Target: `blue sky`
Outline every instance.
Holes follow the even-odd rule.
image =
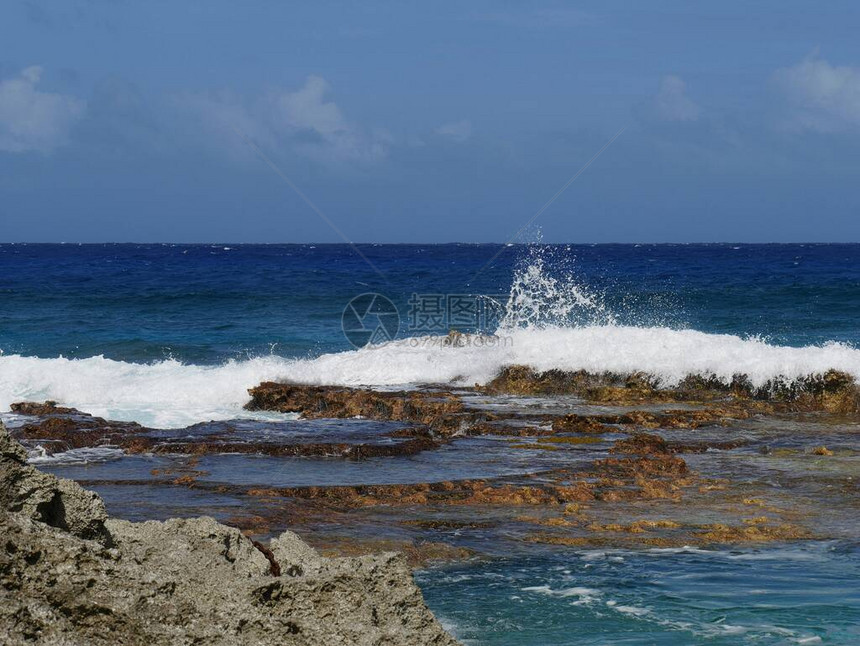
[[[253,151],[250,140],[349,238],[361,242],[506,241],[620,129],[626,130],[536,221],[520,239],[554,242],[860,241],[860,2],[758,2],[380,3],[188,2],[101,0],[5,1],[0,18],[0,241],[133,241],[338,242],[340,237]]]

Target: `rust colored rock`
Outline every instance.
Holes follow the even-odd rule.
[[[669,455],[653,455],[648,457],[630,458],[609,458],[595,461],[595,465],[601,469],[630,476],[660,477],[675,476],[685,476],[690,472],[685,461],[677,456]]]
[[[298,413],[307,419],[326,418],[346,418],[363,417],[378,420],[391,420],[418,423],[440,431],[449,432],[459,430],[461,422],[458,416],[463,413],[464,407],[459,398],[447,392],[380,392],[367,389],[355,389],[325,386],[311,386],[285,383],[265,382],[249,390],[251,401],[246,405],[246,409]]]
[[[586,416],[574,414],[570,414],[553,420],[552,425],[553,431],[560,432],[572,432],[602,434],[615,432],[618,430],[607,424],[616,422],[606,422],[604,416]]]
[[[424,451],[437,448],[442,443],[425,427],[403,429],[390,435],[400,441],[376,444],[324,443],[303,442],[294,444],[246,442],[227,432],[200,436],[197,440],[173,441],[153,433],[153,430],[132,422],[114,422],[76,412],[74,417],[53,416],[15,429],[13,435],[16,439],[42,442],[45,450],[53,453],[73,449],[104,446],[119,448],[130,454],[144,453],[202,455],[223,453],[262,454],[277,457],[335,457],[357,460],[375,457],[412,456]],[[49,402],[45,404],[19,405],[22,410],[51,410],[63,415],[62,410]]]
[[[621,453],[641,455],[664,455],[682,453],[703,453],[710,449],[729,450],[743,446],[747,443],[743,440],[716,442],[689,443],[669,442],[656,434],[642,433],[636,433],[630,437],[616,441],[609,453]]]
[[[292,498],[303,501],[310,501],[324,508],[344,510],[380,506],[449,505],[454,506],[508,506],[512,507],[534,505],[555,506],[575,502],[587,502],[595,499],[592,486],[584,481],[570,482],[572,474],[565,472],[558,474],[559,485],[548,482],[535,482],[528,478],[518,482],[507,482],[502,479],[492,480],[469,480],[406,484],[277,488],[254,488],[241,492],[249,495],[267,498]]]
[[[840,414],[848,414],[860,412],[860,388],[851,375],[833,369],[823,374],[809,375],[792,381],[772,380],[760,388],[752,390],[750,396],[755,399],[777,402],[781,404],[781,409],[788,411],[821,411]]]
[[[23,415],[36,416],[42,416],[62,414],[82,414],[74,408],[58,407],[55,402],[49,400],[44,402],[18,402],[10,405],[10,410],[15,413]]]
[[[483,391],[494,394],[540,395],[555,394],[574,394],[581,391],[591,376],[584,372],[571,373],[555,370],[539,373],[526,366],[516,365],[504,368],[495,378],[484,386]]]
[[[705,530],[696,534],[697,538],[703,542],[724,543],[759,542],[766,542],[805,539],[813,538],[809,531],[801,527],[787,523],[775,524],[768,524],[764,522],[755,522],[740,526],[730,526],[722,524],[706,525]]]
[[[735,449],[749,444],[744,440],[728,440],[730,441],[712,442],[710,441],[697,443],[667,442],[670,451],[673,453],[685,453],[698,454],[707,452],[709,450],[718,450],[725,451]]]
[[[661,437],[653,434],[645,433],[637,433],[622,440],[616,441],[610,451],[610,453],[622,453],[644,455],[666,455],[670,453],[668,443]]]
[[[697,398],[685,392],[659,389],[657,380],[648,375],[641,373],[620,374],[607,372],[601,373],[590,373],[586,371],[571,372],[559,370],[537,372],[526,366],[517,365],[504,368],[495,378],[484,386],[483,391],[495,394],[542,395],[576,395],[592,401],[605,402],[629,401],[634,402],[649,400],[654,401],[668,401],[693,399]]]
[[[568,372],[557,370],[538,372],[526,366],[507,366],[481,390],[493,394],[544,395],[575,395],[594,402],[624,404],[633,404],[647,402],[680,402],[695,401],[706,402],[735,401],[755,408],[763,402],[775,404],[778,409],[789,411],[824,411],[834,413],[854,413],[860,411],[860,388],[851,375],[833,370],[792,380],[773,380],[756,388],[745,375],[736,375],[728,384],[714,377],[689,376],[672,388],[662,388],[658,380],[646,374],[589,373],[585,371]]]
[[[228,441],[172,442],[142,442],[142,437],[135,440],[120,442],[120,446],[130,452],[153,452],[158,454],[173,453],[193,455],[206,455],[222,453],[258,454],[276,457],[334,457],[358,460],[376,457],[411,456],[423,451],[437,448],[441,443],[427,438],[418,438],[384,444],[311,443],[291,444],[234,442]]]

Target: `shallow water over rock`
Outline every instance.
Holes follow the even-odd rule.
[[[715,643],[851,643],[860,604],[849,574],[860,569],[856,533],[860,518],[856,414],[814,410],[814,403],[768,402],[717,392],[682,400],[662,392],[656,401],[635,401],[628,393],[600,402],[570,395],[515,395],[471,389],[374,392],[314,389],[303,392],[291,386],[289,403],[276,405],[302,416],[312,407],[311,419],[226,420],[167,430],[117,424],[77,412],[37,410],[38,416],[7,416],[35,464],[98,491],[112,515],[135,520],[206,514],[263,541],[291,528],[327,555],[354,555],[396,548],[423,569],[419,579],[431,606],[468,644]],[[281,397],[273,384],[266,396]],[[331,396],[338,406],[325,409]]]

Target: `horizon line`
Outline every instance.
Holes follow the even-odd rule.
[[[456,245],[518,247],[541,246],[662,246],[723,245],[744,245],[748,246],[781,245],[860,245],[860,241],[815,241],[803,240],[787,242],[771,241],[763,242],[727,241],[647,242],[525,242],[512,243],[502,242],[468,242],[458,241],[436,242],[355,242],[356,245],[379,246],[449,246]],[[0,246],[13,245],[49,245],[60,246],[139,245],[182,246],[288,246],[351,246],[347,242],[249,242],[211,241],[182,242],[172,241],[14,241],[0,241]]]

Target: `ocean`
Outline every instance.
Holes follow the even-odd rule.
[[[0,418],[13,426],[21,421],[7,410],[12,402],[52,400],[107,419],[136,422],[160,429],[181,429],[212,422],[297,425],[301,419],[243,410],[250,388],[270,380],[389,389],[434,384],[465,387],[488,382],[505,366],[525,364],[537,370],[644,372],[668,387],[693,373],[726,382],[741,374],[755,386],[836,369],[860,378],[860,244],[532,245],[448,245],[1,244],[0,249]],[[460,639],[472,644],[854,644],[860,641],[860,544],[845,535],[827,540],[713,548],[517,550],[483,559],[430,567],[417,575],[429,605]],[[300,482],[335,484],[368,477],[385,478],[387,471],[304,461],[295,473]],[[262,460],[239,467],[245,477],[260,483],[285,476],[281,468]],[[93,476],[86,457],[54,462],[57,473],[86,479]],[[460,463],[426,460],[410,467],[456,479]],[[458,348],[439,342],[451,330],[480,334]],[[124,457],[111,460],[112,479],[143,467]],[[129,496],[101,493],[120,516]],[[515,468],[522,472],[547,466],[519,461]],[[409,478],[409,470],[390,469],[391,477]],[[370,338],[376,345],[355,348]]]
[[[577,246],[421,245],[361,245],[358,250],[383,274],[378,273],[347,245],[13,245],[0,245],[0,409],[21,398],[55,399],[105,417],[171,426],[229,417],[242,409],[247,389],[265,379],[295,379],[312,383],[383,385],[454,380],[470,383],[491,377],[504,363],[529,363],[541,368],[643,370],[672,380],[691,372],[712,372],[727,378],[739,371],[763,380],[778,374],[795,375],[835,367],[860,377],[860,245],[581,245]],[[409,336],[409,298],[416,295],[484,295],[505,303],[515,293],[519,316],[509,347],[478,348],[466,359],[438,348],[406,344],[374,352],[355,352],[342,328],[342,314],[351,299],[364,293],[381,293],[401,311],[400,339]],[[489,269],[482,267],[501,251]]]

